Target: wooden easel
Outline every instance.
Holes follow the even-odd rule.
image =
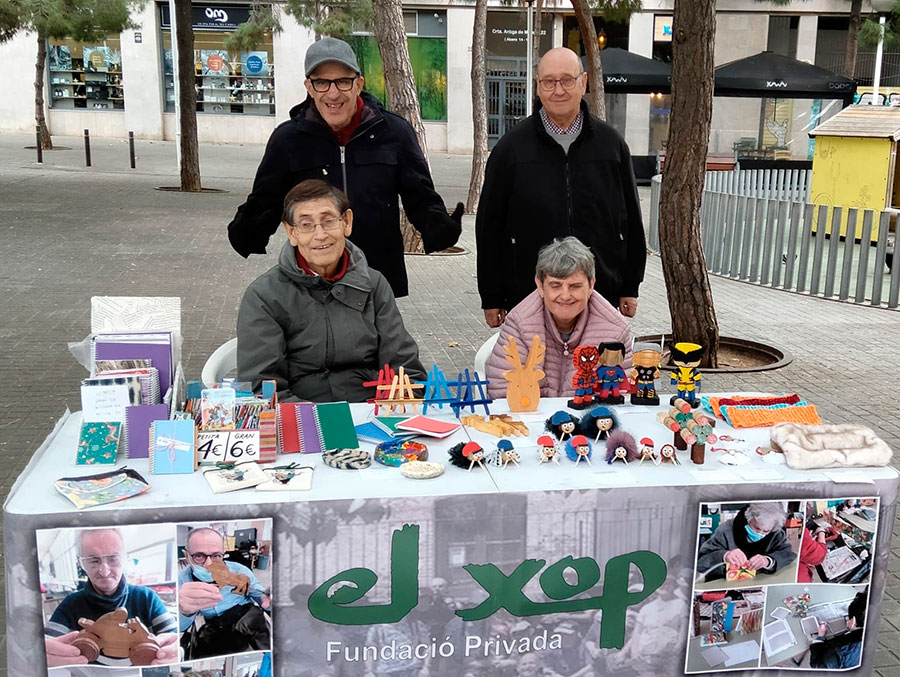
[[[412,384],[404,369],[401,365],[391,381],[390,385],[380,385],[376,386],[377,391],[387,391],[387,396],[382,398],[376,397],[377,405],[385,408],[388,414],[399,412],[406,413],[406,407],[410,406],[414,414],[418,414],[418,404],[422,403],[425,399],[415,396],[414,389],[424,388],[424,384]]]

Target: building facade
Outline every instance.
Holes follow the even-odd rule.
[[[45,87],[46,116],[53,135],[80,135],[85,128],[98,137],[124,138],[132,130],[138,139],[175,139],[174,90],[169,12],[167,2],[150,2],[135,19],[139,26],[90,45],[67,40],[49,40]],[[264,143],[276,124],[288,118],[290,109],[305,98],[303,56],[315,36],[288,16],[281,16],[282,31],[266,39],[257,49],[236,54],[224,49],[224,38],[249,16],[250,4],[233,2],[195,3],[193,8],[198,124],[200,142],[235,143]],[[404,19],[430,150],[452,153],[472,152],[471,53],[474,4],[456,0],[435,3],[405,2]],[[849,3],[844,0],[812,0],[780,6],[749,0],[724,0],[717,5],[716,66],[768,49],[837,71],[842,69]],[[789,148],[793,158],[807,159],[809,123],[840,108],[839,102],[715,98],[709,151],[726,153],[743,140],[755,138],[759,147]],[[493,141],[525,114],[526,17],[524,8],[511,8],[492,0],[489,4],[486,45],[489,137]],[[0,131],[28,133],[34,129],[33,83],[36,48],[35,35],[21,33],[0,47],[0,59],[7,67],[7,96],[0,98]],[[634,155],[663,151],[668,130],[669,96],[658,94],[607,95],[609,121],[623,133]],[[664,61],[671,60],[672,0],[651,0],[624,25],[596,20],[601,43]],[[570,3],[550,0],[546,3],[539,37],[541,49],[564,45],[584,53]],[[384,98],[384,85],[379,52],[373,37],[364,31],[351,37],[370,91]],[[861,49],[856,75],[861,84],[870,83],[873,57]],[[883,87],[900,78],[900,58],[885,57]]]

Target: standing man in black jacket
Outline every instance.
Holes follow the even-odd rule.
[[[539,63],[537,89],[542,107],[504,135],[489,156],[476,221],[478,287],[487,325],[499,327],[508,312],[534,290],[534,273],[538,250],[556,238],[574,235],[592,250],[596,261],[596,290],[625,316],[635,316],[639,286],[643,279],[646,259],[645,238],[630,153],[622,137],[609,125],[591,116],[582,100],[588,80],[577,55],[566,47],[549,50]]]
[[[421,234],[426,254],[455,245],[461,233],[462,202],[450,217],[441,198],[435,191],[430,172],[411,125],[401,117],[385,110],[374,97],[361,91],[365,83],[350,44],[328,36],[314,43],[307,51],[305,61],[307,100],[291,109],[289,120],[277,126],[270,138],[247,201],[239,207],[227,230],[232,247],[241,255],[264,254],[270,237],[280,226],[284,198],[289,190],[305,179],[323,179],[346,192],[355,215],[352,241],[363,250],[369,265],[383,274],[397,297],[409,295],[400,225],[400,199],[411,222]]]

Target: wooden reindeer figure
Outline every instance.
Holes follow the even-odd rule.
[[[524,367],[521,362],[515,337],[510,337],[509,342],[504,349],[506,359],[514,369],[504,371],[503,376],[508,381],[507,396],[508,407],[510,412],[532,412],[538,409],[540,398],[539,381],[544,378],[545,372],[538,367],[543,361],[545,353],[545,348],[539,336],[535,335],[532,339]]]

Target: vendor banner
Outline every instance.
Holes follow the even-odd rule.
[[[897,490],[895,481],[877,481],[862,495],[830,481],[717,486],[625,487],[584,490],[282,502],[131,511],[83,511],[78,528],[191,522],[224,533],[228,551],[263,536],[238,533],[254,520],[272,518],[272,561],[259,551],[259,576],[271,576],[272,674],[295,677],[393,676],[402,677],[665,675],[705,672],[780,675],[809,667],[822,620],[822,643],[854,634],[861,675],[872,668]],[[45,665],[44,647],[34,641],[43,635],[35,531],[62,526],[59,514],[21,516],[4,532],[8,586],[9,668],[14,674],[34,674],[34,665]],[[825,544],[821,563],[800,567],[806,533]],[[186,566],[185,551],[188,531],[180,526],[174,537],[176,555]],[[860,632],[848,626],[861,602],[868,613]],[[213,554],[218,543],[192,542],[198,557]]]

